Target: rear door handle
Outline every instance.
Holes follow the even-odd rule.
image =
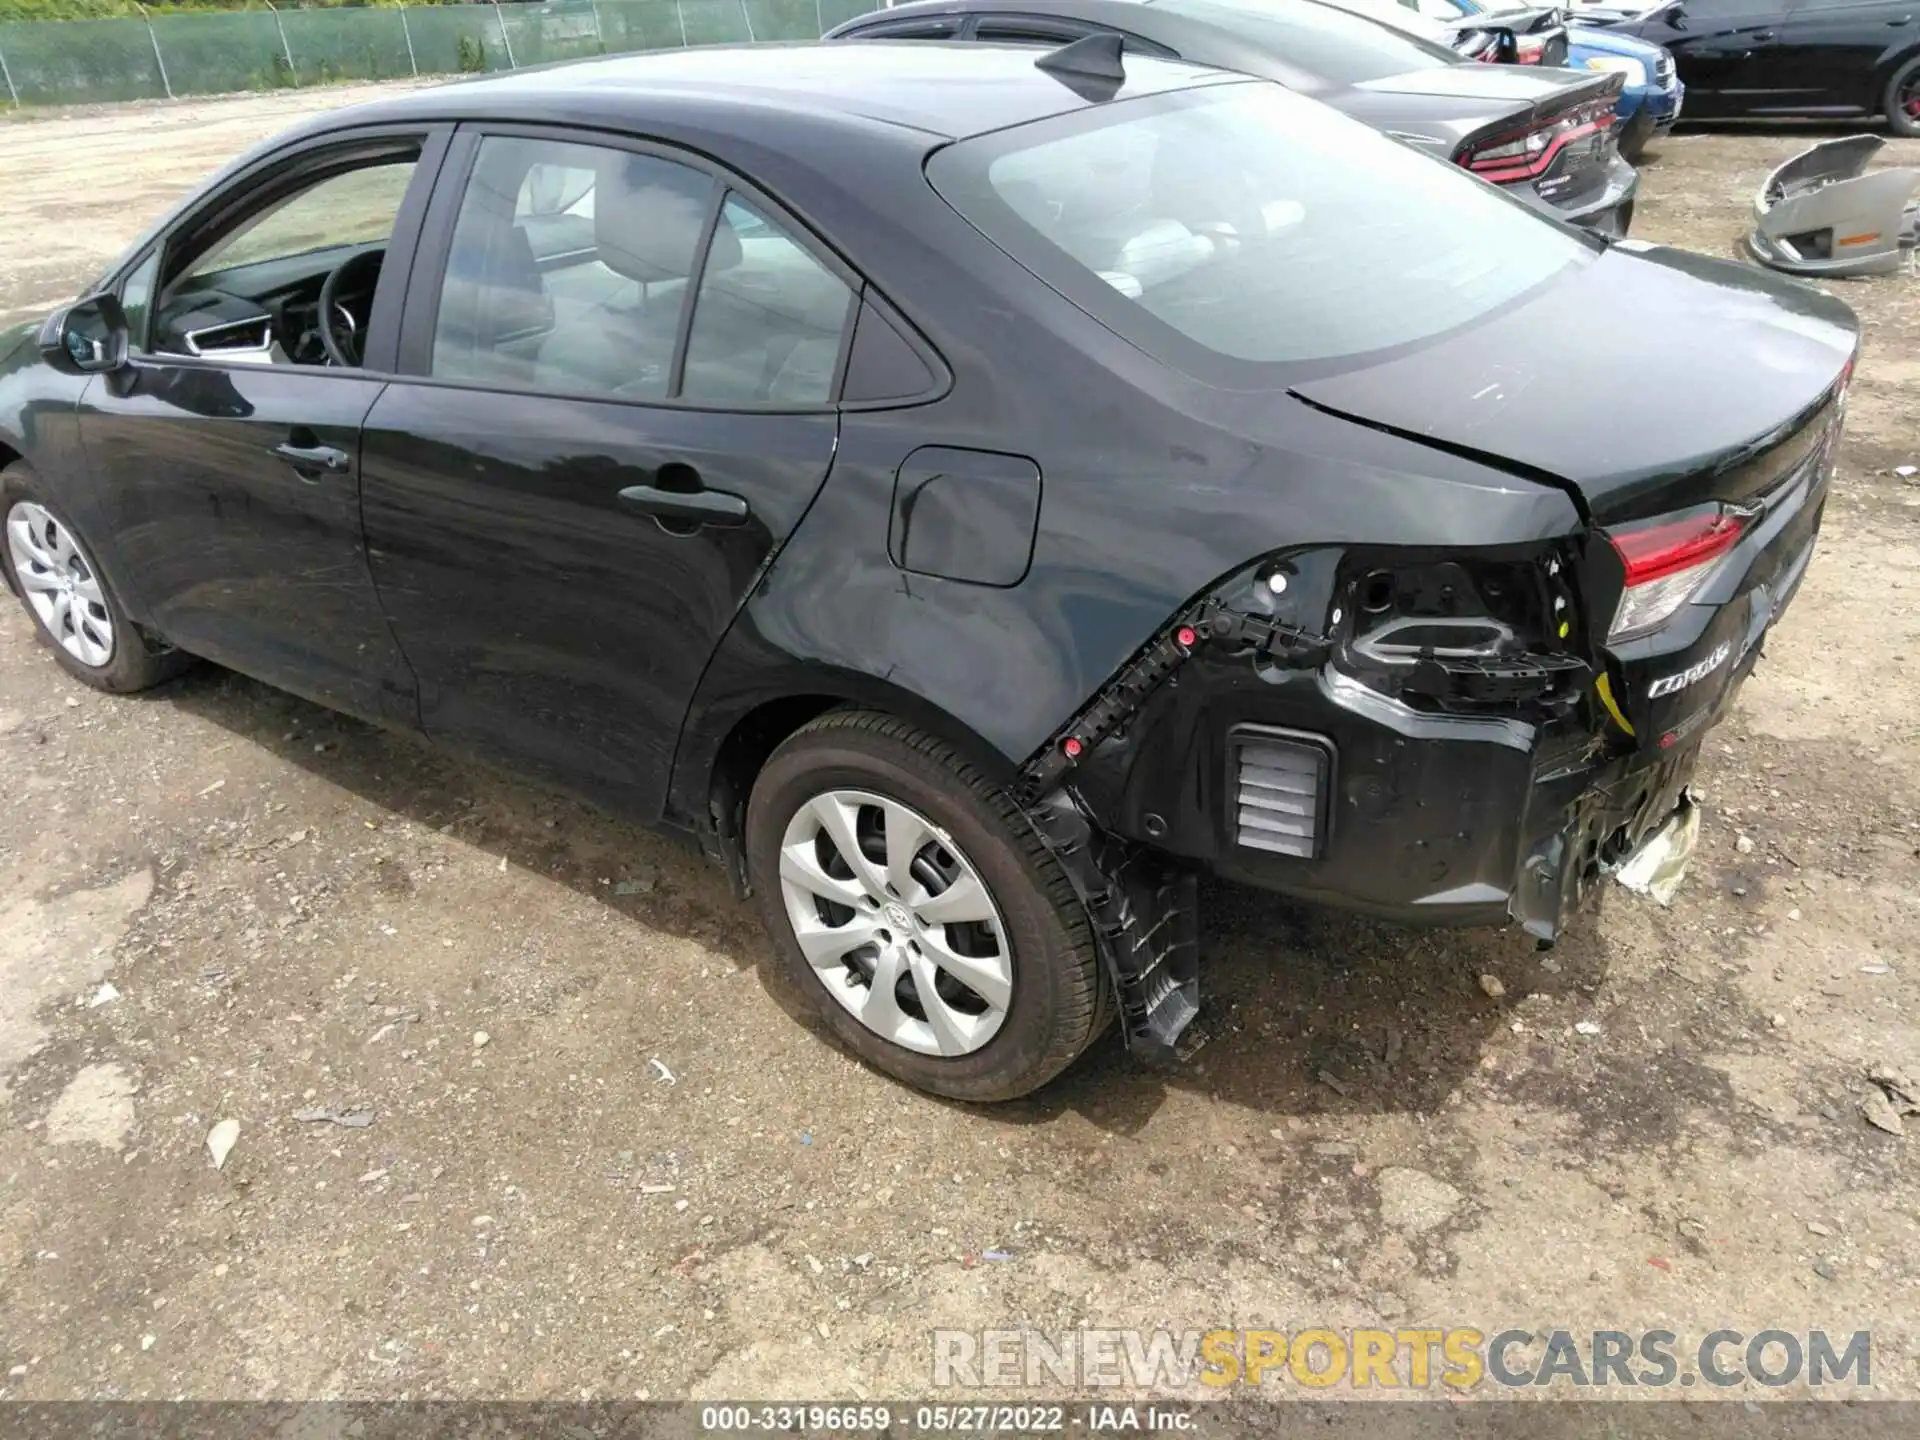
[[[737,527],[747,522],[750,512],[747,501],[739,495],[713,490],[667,490],[648,485],[636,485],[619,491],[619,499],[623,507],[633,513],[696,526]]]
[[[320,444],[300,445],[291,440],[273,448],[273,454],[289,463],[298,473],[309,475],[321,472],[330,473],[343,473],[349,468],[350,460],[346,452],[334,447]]]
[[[1776,38],[1776,32],[1769,30],[1760,30],[1754,34],[1753,39],[1762,42],[1773,42]],[[1751,58],[1751,52],[1747,52],[1743,58]]]

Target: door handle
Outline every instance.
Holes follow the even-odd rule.
[[[1769,30],[1761,30],[1754,33],[1753,39],[1762,42],[1773,42],[1776,38],[1776,32]],[[1750,58],[1752,52],[1748,52],[1743,58]]]
[[[691,490],[667,490],[648,485],[637,485],[620,490],[618,498],[623,507],[634,514],[695,526],[736,527],[746,523],[750,513],[747,501],[741,496],[727,492],[703,489]]]
[[[1912,14],[1907,14],[1889,20],[1885,23],[1890,27],[1895,28],[1903,27],[1911,23],[1913,19]]]
[[[306,475],[316,472],[343,473],[349,468],[350,460],[346,452],[334,447],[320,444],[300,445],[290,440],[272,448],[272,453],[290,464],[299,473]]]

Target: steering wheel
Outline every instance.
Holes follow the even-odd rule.
[[[316,326],[321,342],[331,363],[346,368],[358,368],[362,359],[360,352],[364,345],[364,336],[339,298],[342,292],[359,282],[376,278],[384,259],[383,249],[359,252],[345,260],[327,275],[319,296]],[[343,321],[345,333],[341,333]]]

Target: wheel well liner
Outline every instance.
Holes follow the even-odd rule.
[[[25,458],[19,451],[4,440],[0,438],[0,471]],[[4,564],[0,564],[0,582],[8,593],[17,593],[10,570]]]
[[[1899,73],[1920,58],[1920,42],[1886,55],[1878,63],[1875,76],[1876,93],[1873,98],[1875,110],[1885,102],[1889,88]]]
[[[978,735],[930,702],[869,677],[821,675],[782,694],[765,698],[735,718],[703,766],[698,752],[682,753],[678,765],[694,767],[675,788],[676,810],[692,825],[707,853],[720,862],[734,891],[743,898],[749,893],[742,840],[745,807],[759,771],[783,741],[823,713],[838,708],[871,709],[913,722],[951,744],[995,778],[1012,785],[1016,779],[1015,762],[995,750]]]

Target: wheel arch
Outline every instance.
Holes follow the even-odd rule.
[[[880,677],[819,666],[799,668],[717,696],[701,696],[684,726],[676,754],[669,794],[669,819],[692,830],[708,854],[721,862],[736,893],[747,893],[742,835],[746,803],[760,770],[782,742],[822,714],[842,708],[871,709],[908,720],[951,744],[992,778],[1011,780],[1018,765],[967,725],[931,701]]]
[[[1877,110],[1885,105],[1889,88],[1898,74],[1915,61],[1920,61],[1920,37],[1892,44],[1883,52],[1876,66],[1871,99],[1872,108]]]
[[[0,432],[0,473],[26,457],[10,442],[12,437],[4,432]],[[8,591],[17,595],[10,568],[4,564],[0,564],[0,581]]]

